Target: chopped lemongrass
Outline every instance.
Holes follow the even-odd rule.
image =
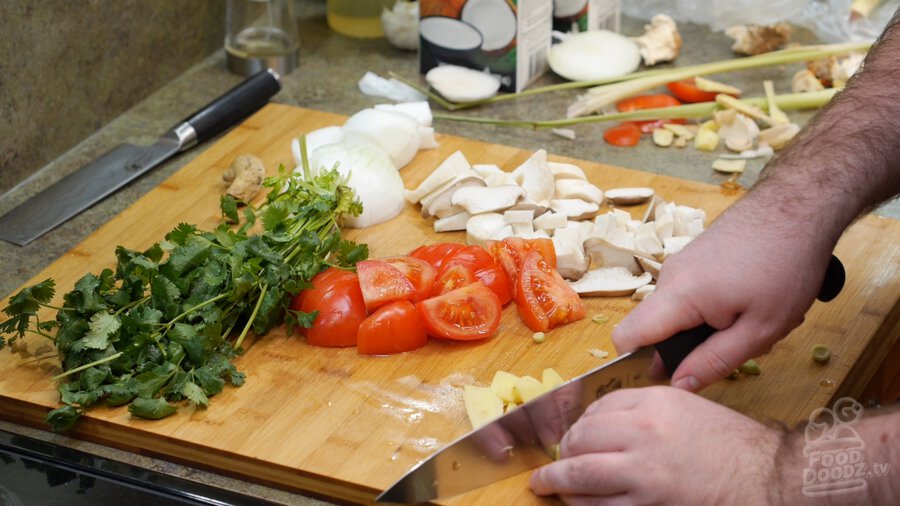
[[[756,106],[747,104],[727,94],[718,94],[715,101],[725,108],[733,109],[747,116],[764,122],[771,126],[775,124],[775,121],[760,108]]]
[[[739,96],[743,93],[740,88],[716,81],[697,76],[694,80],[696,87],[702,91],[720,93],[724,93],[735,96]]]
[[[600,324],[607,323],[609,320],[607,316],[600,314],[596,314],[592,316],[592,321],[595,323]]]
[[[674,123],[667,123],[662,126],[665,129],[670,131],[674,134],[687,140],[693,140],[696,132],[698,128],[695,126],[686,126]]]
[[[782,125],[791,124],[790,120],[787,116],[778,106],[775,102],[775,95],[773,83],[770,79],[763,82],[765,94],[767,99],[767,106],[769,115],[774,122],[774,125]]]
[[[713,169],[719,172],[730,173],[743,173],[746,167],[746,159],[726,159],[720,158],[713,161],[712,166]]]
[[[826,363],[830,360],[831,356],[831,351],[826,345],[822,344],[816,344],[812,349],[812,357],[814,361],[821,363]]]

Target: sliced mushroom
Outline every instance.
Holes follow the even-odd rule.
[[[459,213],[435,220],[433,227],[436,232],[445,232],[466,230],[468,221],[471,215],[464,211]]]
[[[531,210],[536,218],[543,215],[549,211],[548,202],[540,203],[529,201],[526,194],[526,197],[521,200],[509,209],[512,210]]]
[[[577,234],[561,234],[552,238],[556,254],[557,264],[557,270],[564,279],[574,280],[580,279],[587,271],[590,263],[578,238]]]
[[[471,214],[474,215],[507,209],[515,205],[518,200],[524,196],[525,192],[521,187],[513,185],[506,185],[497,187],[491,187],[469,186],[460,188],[453,193],[451,200],[452,205],[461,207]]]
[[[655,195],[654,194],[651,200],[646,209],[641,221],[647,223],[655,220],[655,210],[656,206],[664,202],[662,199]]]
[[[526,223],[532,225],[534,218],[534,214],[533,210],[507,210],[504,214],[504,218],[507,224],[522,224]]]
[[[634,241],[635,245],[635,248],[638,252],[658,258],[662,256],[663,252],[663,245],[654,233],[640,233],[635,235]]]
[[[694,237],[703,231],[704,225],[706,221],[706,213],[701,209],[693,208],[688,206],[678,205],[674,214],[674,225],[673,234],[676,236],[689,236]]]
[[[637,288],[632,295],[632,300],[638,301],[642,301],[652,294],[656,290],[656,285],[648,284]]]
[[[568,219],[566,215],[562,213],[548,212],[534,218],[533,223],[536,228],[542,230],[554,230],[559,228],[563,228],[566,226]]]
[[[526,191],[526,201],[539,203],[548,201],[554,197],[554,177],[547,162],[547,152],[542,149],[537,151],[525,162],[517,168],[512,173],[516,180]]]
[[[619,229],[614,229],[607,235],[606,240],[611,243],[621,248],[630,250],[634,250],[634,237],[633,233]]]
[[[616,188],[605,191],[605,198],[616,205],[630,205],[643,203],[653,197],[655,192],[652,188],[642,187],[627,187],[623,188]]]
[[[578,179],[562,179],[555,182],[555,199],[579,199],[598,204],[602,204],[603,195],[602,191],[596,186],[587,181]]]
[[[664,250],[664,258],[672,255],[680,251],[689,243],[694,239],[690,236],[674,236],[663,240]]]
[[[585,251],[589,256],[592,264],[601,267],[621,267],[626,269],[635,275],[639,275],[642,271],[639,265],[635,259],[635,255],[642,256],[637,252],[630,249],[623,248],[603,239],[594,238],[590,238],[583,242]]]
[[[587,179],[583,170],[579,167],[575,165],[567,163],[547,161],[548,165],[553,175],[556,180],[565,179],[578,179],[585,180]]]
[[[594,226],[591,236],[603,239],[607,238],[613,231],[619,229],[618,221],[616,216],[613,212],[609,212],[602,215],[597,216],[594,221]]]
[[[498,166],[494,164],[473,164],[472,168],[477,174],[483,178],[485,178],[490,175],[504,173],[504,171]]]
[[[674,232],[674,213],[661,215],[655,220],[656,234],[659,239],[665,244],[665,240],[671,238]]]
[[[465,227],[466,233],[466,239],[468,244],[484,245],[488,241],[503,233],[504,229],[509,228],[509,235],[512,235],[511,227],[505,223],[503,215],[496,213],[486,213],[472,216],[468,220]]]
[[[627,269],[622,267],[609,267],[590,270],[579,280],[569,284],[578,294],[586,296],[622,296],[631,295],[637,289],[650,283],[652,278],[648,272],[636,276]]]
[[[555,199],[550,201],[550,207],[553,211],[565,214],[570,220],[583,220],[593,218],[599,210],[599,205],[593,202],[589,202],[579,199]]]
[[[472,171],[471,166],[461,151],[456,151],[440,164],[418,187],[413,190],[407,190],[404,192],[407,200],[414,204],[418,203],[424,197],[459,176],[477,175]]]
[[[487,186],[496,187],[500,186],[513,185],[517,185],[516,181],[514,177],[511,173],[500,171],[502,172],[496,173],[491,173],[484,176]]]
[[[642,257],[635,257],[637,261],[643,270],[645,272],[650,274],[654,280],[658,279],[660,270],[662,266],[660,262],[646,258]]]
[[[464,210],[460,206],[455,206],[451,203],[451,199],[454,193],[460,188],[470,186],[485,187],[484,180],[479,177],[465,177],[457,181],[433,197],[429,195],[421,201],[421,213],[422,217],[427,219],[433,217],[444,218],[456,214]]]
[[[513,223],[509,225],[512,227],[513,235],[519,237],[526,236],[530,235],[534,233],[534,228],[531,222],[525,223]]]

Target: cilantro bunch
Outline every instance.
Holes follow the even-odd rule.
[[[278,176],[266,179],[264,186],[270,189],[266,201],[258,208],[246,205],[241,221],[236,200],[224,194],[220,203],[225,223],[210,232],[182,223],[146,251],[133,251],[120,246],[116,248],[117,267],[81,277],[63,298],[63,307],[50,306],[56,287],[51,278],[13,294],[3,311],[9,318],[0,324],[0,349],[31,333],[51,340],[59,352],[63,373],[53,379],[66,379],[57,386],[63,406],[50,412],[46,420],[56,432],[71,428],[86,409],[103,400],[110,406],[127,405],[133,416],[158,420],[174,413],[180,400],[206,407],[210,397],[222,391],[226,382],[239,387],[245,378],[233,363],[248,332],[261,336],[283,320],[290,326],[309,327],[316,315],[289,310],[292,296],[310,285],[311,278],[328,266],[351,268],[369,254],[366,247],[342,239],[339,225],[342,214],[360,215],[362,206],[336,170],[322,171],[313,177],[307,168],[303,178],[280,167]],[[42,306],[56,310],[55,320],[42,320],[37,313]],[[260,225],[263,232],[251,234]]]

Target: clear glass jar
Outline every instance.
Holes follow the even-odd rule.
[[[293,70],[299,63],[299,41],[297,23],[293,9],[293,0],[227,0],[225,46],[228,70],[241,75],[249,75],[269,67],[283,75]]]

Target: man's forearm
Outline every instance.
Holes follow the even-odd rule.
[[[820,504],[824,505],[863,504],[896,504],[900,497],[900,404],[872,412],[854,424],[826,424],[825,428],[835,429],[831,436],[825,436],[820,428],[800,427],[786,433],[776,457],[776,471],[778,478],[778,488],[773,495],[773,500],[785,504]]]
[[[863,69],[848,84],[810,123],[790,146],[768,165],[761,180],[736,208],[767,209],[773,211],[764,218],[767,222],[772,218],[801,224],[828,236],[826,242],[834,242],[860,212],[900,193],[900,58],[900,11],[868,55]]]

